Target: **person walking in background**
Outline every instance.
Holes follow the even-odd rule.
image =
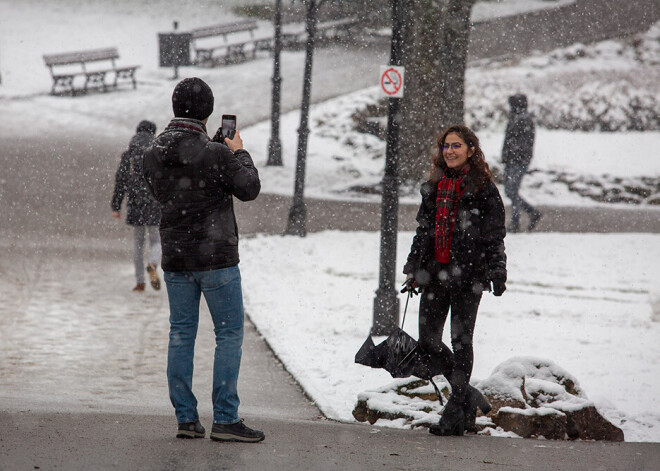
[[[533,151],[535,135],[535,126],[532,118],[527,109],[527,97],[521,93],[509,97],[510,111],[509,121],[506,128],[502,154],[502,161],[504,165],[505,194],[512,202],[512,215],[507,230],[511,232],[519,232],[520,218],[521,209],[529,215],[528,231],[532,231],[540,220],[542,213],[525,201],[519,194],[522,180],[527,171],[533,156]]]
[[[172,95],[174,118],[146,153],[144,159],[144,176],[162,211],[160,229],[163,246],[163,267],[170,308],[170,330],[167,365],[168,388],[178,423],[177,438],[203,438],[206,432],[199,419],[197,400],[192,390],[194,346],[198,328],[200,299],[203,293],[213,321],[216,343],[213,370],[213,424],[210,438],[219,441],[259,442],[265,438],[263,432],[248,428],[238,416],[239,398],[237,388],[244,330],[244,314],[238,248],[238,232],[233,206],[233,196],[242,201],[255,200],[261,188],[258,172],[237,131],[231,140],[217,133],[213,141],[208,137],[206,125],[214,107],[214,98],[210,87],[200,78],[187,78],[177,84]]]
[[[141,292],[145,291],[145,270],[144,261],[145,243],[148,238],[149,245],[148,263],[146,270],[150,277],[150,284],[156,290],[160,290],[160,281],[157,270],[161,256],[161,245],[158,227],[160,222],[160,207],[148,190],[142,176],[142,161],[145,150],[152,144],[156,130],[156,126],[152,121],[143,120],[137,126],[136,133],[130,141],[128,149],[122,154],[121,161],[116,173],[114,191],[111,203],[112,216],[119,219],[122,202],[126,196],[127,202],[127,212],[126,223],[133,226],[133,239],[134,245],[133,256],[136,280],[136,285],[132,291]]]
[[[416,218],[418,225],[403,272],[407,275],[405,290],[414,291],[419,286],[422,290],[419,312],[419,352],[425,356],[431,370],[441,372],[451,385],[451,395],[444,408],[439,423],[430,426],[430,432],[437,435],[463,435],[465,430],[475,431],[477,407],[487,414],[492,408],[485,397],[469,383],[473,367],[473,336],[479,304],[484,290],[491,290],[495,296],[501,296],[506,289],[505,218],[504,207],[478,139],[472,130],[463,125],[454,125],[443,131],[437,142],[439,152],[433,156],[429,180],[421,185],[422,202]],[[451,309],[451,350],[442,340],[444,325]]]

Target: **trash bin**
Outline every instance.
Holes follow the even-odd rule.
[[[160,67],[169,67],[188,66],[192,65],[190,53],[190,46],[192,39],[192,33],[159,33]]]

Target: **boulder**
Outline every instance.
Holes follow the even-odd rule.
[[[493,410],[489,414],[493,423],[504,430],[513,432],[524,437],[541,437],[559,439],[567,438],[572,439],[623,441],[624,437],[622,430],[611,423],[600,414],[581,388],[577,379],[564,369],[549,360],[531,357],[516,357],[506,361],[496,367],[490,377],[480,383],[480,387],[493,406]]]
[[[428,381],[419,379],[414,378],[399,379],[380,388],[359,394],[357,403],[353,411],[353,415],[356,420],[373,424],[380,420],[390,421],[401,420],[410,427],[427,426],[438,422],[442,408],[433,388]],[[443,404],[449,395],[449,385],[440,375],[435,381],[443,396]]]
[[[558,410],[547,408],[538,408],[522,409],[510,407],[502,407],[497,412],[493,418],[493,423],[504,430],[512,432],[524,438],[529,438],[564,439],[567,434],[567,424],[566,415]]]
[[[623,431],[600,414],[581,388],[576,378],[551,361],[532,357],[517,357],[508,360],[497,366],[489,378],[472,384],[484,393],[493,407],[487,417],[481,417],[478,412],[477,428],[481,433],[496,434],[500,431],[511,432],[524,438],[570,439],[624,441]],[[444,406],[438,401],[433,389],[428,381],[411,378],[397,380],[376,390],[360,393],[353,414],[357,421],[367,421],[372,424],[380,420],[397,422],[397,426],[406,425],[411,427],[428,426],[439,421]],[[435,378],[445,404],[450,392],[449,384],[440,376]]]
[[[566,413],[567,419],[567,433],[570,439],[596,440],[617,441],[624,441],[624,436],[623,431],[604,418],[597,410],[594,406],[587,406],[587,407]]]

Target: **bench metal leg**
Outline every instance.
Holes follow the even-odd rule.
[[[136,79],[135,74],[136,69],[123,69],[115,70],[115,76],[113,86],[116,88],[118,85],[118,79],[124,79],[131,80],[134,89],[138,88],[137,87],[137,83]]]
[[[86,74],[86,79],[84,87],[84,92],[87,93],[90,86],[100,88],[103,92],[107,92],[107,86],[105,82],[105,78],[106,72],[102,71],[103,72],[96,72],[90,73],[92,72]]]
[[[75,75],[71,75],[67,76],[59,76],[53,78],[53,85],[51,89],[51,95],[58,95],[57,89],[60,88],[64,91],[70,93],[73,97],[75,94],[75,90],[73,84],[73,82]]]

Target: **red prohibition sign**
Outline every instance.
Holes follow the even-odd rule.
[[[398,93],[402,86],[403,82],[401,75],[396,69],[390,68],[385,71],[381,77],[381,87],[384,92],[388,95],[394,95]]]

